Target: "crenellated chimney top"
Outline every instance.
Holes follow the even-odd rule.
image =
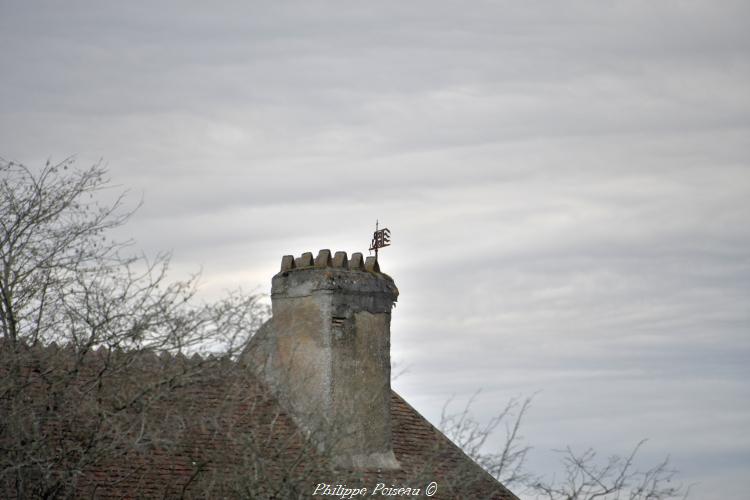
[[[331,454],[336,464],[353,468],[392,469],[399,467],[392,450],[390,412],[390,328],[391,310],[399,293],[392,279],[381,272],[376,257],[364,259],[361,253],[354,253],[349,260],[345,252],[336,252],[332,258],[330,250],[321,250],[315,259],[310,252],[295,258],[290,255],[282,257],[281,270],[272,279],[272,318],[264,324],[248,345],[243,357],[267,383],[299,424],[316,442],[320,450]]]

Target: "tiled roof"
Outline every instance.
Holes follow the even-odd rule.
[[[76,498],[312,498],[319,483],[342,488],[368,488],[368,496],[379,482],[387,487],[423,489],[433,481],[437,484],[436,499],[487,499],[508,500],[517,498],[484,471],[397,394],[391,393],[392,439],[400,470],[337,470],[323,451],[317,449],[259,380],[250,371],[231,361],[160,357],[146,354],[133,358],[105,379],[111,389],[96,387],[98,362],[88,363],[71,376],[71,363],[57,363],[54,369],[26,362],[26,400],[39,400],[27,417],[39,420],[47,448],[78,457],[90,434],[91,422],[76,422],[83,415],[95,420],[106,407],[115,417],[98,421],[96,429],[104,442],[91,461],[83,462],[79,471],[72,468],[76,483]],[[65,394],[73,388],[82,410],[60,411],[49,405],[53,393]],[[0,491],[12,492],[12,484],[0,482]],[[57,358],[47,356],[40,365],[49,364]],[[55,369],[65,378],[55,382]],[[0,413],[10,410],[0,405]]]

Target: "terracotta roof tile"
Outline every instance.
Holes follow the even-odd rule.
[[[144,354],[140,363],[131,363],[107,381],[112,384],[121,384],[123,393],[131,393],[150,380],[168,381],[170,390],[144,396],[139,404],[121,411],[111,425],[121,427],[102,430],[111,445],[77,474],[76,496],[81,498],[120,499],[153,498],[281,498],[310,498],[318,483],[372,488],[379,482],[389,486],[423,488],[432,481],[437,483],[436,499],[486,499],[509,500],[517,498],[477,465],[395,392],[391,396],[392,440],[394,453],[401,466],[401,470],[342,470],[334,467],[324,453],[314,446],[266,388],[256,377],[232,363],[194,358],[161,357],[158,364],[152,355]],[[46,439],[59,439],[68,446],[90,436],[87,424],[67,421],[53,410],[36,414],[45,416]],[[26,392],[41,405],[49,395],[40,369],[54,361],[60,366],[71,367],[58,357],[58,350],[53,355],[26,365],[26,374],[32,382]],[[79,368],[73,382],[84,401],[96,396],[90,385],[98,373],[89,362]],[[116,402],[118,390],[105,395]],[[0,490],[10,491],[10,486],[0,482]],[[104,355],[97,352],[90,360]]]

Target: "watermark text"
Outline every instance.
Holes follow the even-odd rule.
[[[345,484],[340,484],[318,483],[313,491],[312,496],[321,496],[334,497],[343,500],[349,500],[358,497],[371,497],[375,496],[388,497],[408,497],[410,496],[417,497],[423,494],[429,497],[433,496],[437,490],[437,482],[431,482],[423,487],[419,487],[378,483],[372,488],[364,487],[351,487]]]

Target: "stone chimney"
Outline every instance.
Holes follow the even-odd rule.
[[[392,279],[381,272],[375,256],[363,261],[362,253],[354,253],[349,260],[345,252],[337,252],[332,258],[330,250],[321,250],[314,260],[311,253],[305,253],[297,259],[290,255],[282,257],[281,270],[272,279],[272,317],[251,340],[243,355],[244,359],[269,386],[300,426],[314,439],[319,449],[333,458],[335,464],[344,467],[366,469],[394,469],[399,467],[392,450],[390,412],[390,331],[391,309],[399,293]]]

